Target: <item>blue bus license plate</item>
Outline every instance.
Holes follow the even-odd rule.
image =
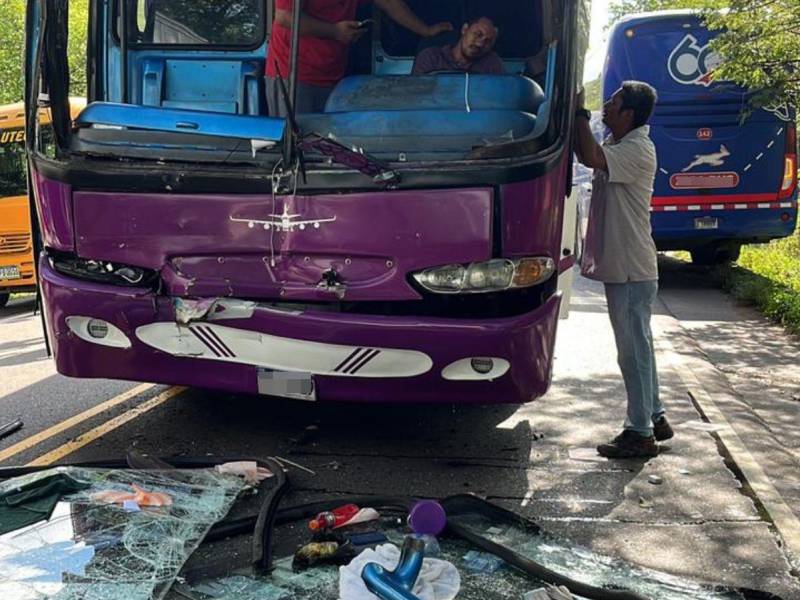
[[[719,228],[719,219],[714,217],[703,217],[701,218],[695,218],[694,223],[695,229],[704,230],[711,230]]]

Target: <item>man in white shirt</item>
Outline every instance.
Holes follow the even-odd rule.
[[[658,442],[671,438],[673,434],[659,398],[658,379],[650,320],[658,289],[657,251],[651,234],[650,207],[657,164],[655,147],[649,137],[648,122],[656,101],[655,89],[643,82],[626,81],[603,106],[603,121],[612,133],[601,146],[594,140],[589,123],[590,113],[583,106],[583,94],[579,95],[575,129],[575,148],[579,161],[594,170],[589,220],[582,266],[584,276],[604,283],[610,319],[615,336],[619,363],[628,397],[627,414],[622,433],[609,442],[597,446],[598,453],[610,458],[650,457],[658,455]]]

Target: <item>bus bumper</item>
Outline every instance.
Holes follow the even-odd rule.
[[[515,317],[487,320],[448,319],[427,317],[373,316],[311,310],[291,311],[229,299],[222,300],[223,310],[186,324],[177,323],[174,299],[145,289],[112,287],[69,278],[54,271],[43,255],[40,270],[47,324],[58,372],[71,377],[119,379],[208,388],[251,394],[285,395],[265,392],[261,384],[265,373],[308,373],[313,380],[314,399],[321,401],[459,403],[526,403],[544,394],[549,387],[561,295],[557,293],[533,311]],[[110,332],[105,344],[85,333],[89,318],[105,322]]]
[[[789,236],[795,231],[798,210],[796,202],[787,202],[785,207],[773,209],[748,209],[717,211],[700,210],[696,211],[653,212],[651,216],[653,237],[659,250],[685,250],[719,241],[738,241],[742,243],[756,243]],[[697,219],[717,218],[717,227],[712,229],[700,229],[697,225]]]

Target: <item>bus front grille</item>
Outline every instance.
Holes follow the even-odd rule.
[[[0,254],[12,254],[25,252],[30,249],[31,241],[30,234],[26,233],[20,233],[4,234],[0,233]]]

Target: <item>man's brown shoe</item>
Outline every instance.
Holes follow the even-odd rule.
[[[634,431],[628,430],[624,430],[621,434],[608,443],[601,444],[596,448],[599,454],[607,458],[637,458],[644,457],[648,458],[657,456],[659,452],[654,436],[644,437]]]
[[[656,441],[665,441],[670,439],[674,436],[674,432],[667,420],[663,415],[653,422],[653,430]]]

